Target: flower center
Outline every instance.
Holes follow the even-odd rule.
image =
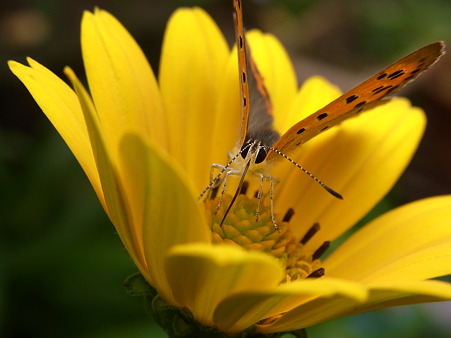
[[[284,282],[311,277],[320,277],[324,274],[324,270],[321,266],[320,256],[327,250],[330,242],[326,242],[314,252],[307,250],[305,244],[319,229],[319,225],[315,223],[300,241],[295,236],[289,225],[290,220],[294,213],[290,208],[282,218],[279,214],[274,215],[279,230],[275,229],[271,216],[270,203],[268,195],[260,200],[255,197],[249,197],[243,193],[238,196],[226,215],[228,209],[232,200],[232,196],[226,193],[222,198],[218,196],[213,199],[209,199],[204,202],[212,232],[212,243],[225,243],[233,245],[238,245],[246,249],[262,251],[284,261],[286,266],[286,277]]]

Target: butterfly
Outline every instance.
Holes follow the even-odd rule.
[[[215,182],[223,172],[234,175],[241,175],[239,187],[227,210],[226,215],[238,194],[247,172],[253,165],[272,160],[276,157],[282,157],[290,161],[305,172],[330,193],[339,199],[343,197],[330,188],[290,158],[288,154],[312,138],[345,120],[389,101],[385,97],[395,92],[433,65],[444,53],[444,43],[439,41],[428,45],[417,50],[377,73],[359,85],[345,93],[316,112],[296,123],[281,136],[271,127],[273,122],[271,101],[260,74],[253,60],[246,40],[242,12],[242,0],[233,0],[240,89],[240,103],[241,117],[238,140],[239,153],[232,158],[226,166],[215,165],[220,171]],[[261,198],[263,180],[271,181],[271,211],[274,225],[277,229],[273,214],[273,185],[277,180],[270,175],[259,173],[261,180],[259,195]],[[230,169],[231,165],[240,154],[244,160],[244,169]],[[223,194],[225,190],[226,178],[223,182]]]

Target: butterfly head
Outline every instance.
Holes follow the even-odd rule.
[[[240,152],[241,156],[245,161],[245,162],[249,162],[250,160],[250,164],[259,164],[263,162],[266,158],[267,154],[267,150],[265,145],[263,145],[261,141],[253,139],[249,139],[241,148]]]

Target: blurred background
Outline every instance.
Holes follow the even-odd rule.
[[[166,22],[171,13],[179,6],[201,6],[211,14],[223,31],[231,45],[233,41],[232,8],[230,0],[104,0],[18,0],[0,2],[0,83],[1,107],[0,120],[0,337],[165,337],[164,333],[152,323],[143,310],[141,300],[128,296],[122,285],[123,280],[136,269],[103,211],[81,169],[66,146],[20,82],[7,70],[6,61],[11,59],[23,62],[26,56],[31,56],[64,78],[62,72],[64,65],[70,65],[82,77],[83,71],[79,41],[79,27],[83,10],[98,6],[111,12],[126,26],[141,46],[157,73],[161,43]],[[257,28],[275,34],[283,43],[293,59],[300,81],[313,74],[323,75],[344,90],[349,89],[392,62],[423,45],[439,40],[451,43],[451,2],[447,0],[372,0],[356,1],[334,0],[245,0],[245,23],[248,28]],[[426,110],[429,123],[424,139],[411,165],[394,189],[369,217],[373,217],[384,210],[424,197],[451,193],[451,55],[446,55],[440,62],[400,93]],[[328,322],[308,329],[309,337],[451,337],[451,302],[392,308]]]

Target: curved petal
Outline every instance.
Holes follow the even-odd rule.
[[[218,85],[219,87],[218,103],[216,106],[214,130],[212,134],[212,163],[225,164],[229,161],[228,153],[234,151],[237,143],[241,118],[240,113],[240,93],[238,79],[238,73],[236,47],[234,47],[229,55],[225,68],[224,74]]]
[[[445,282],[434,280],[428,280],[426,281],[415,281],[389,284],[389,283],[376,286],[371,288],[369,295],[368,301],[363,304],[352,307],[348,307],[347,311],[344,312],[338,316],[347,316],[388,307],[423,303],[430,302],[435,302],[451,300],[451,284]]]
[[[78,79],[70,68],[66,67],[65,73],[72,82],[79,99],[80,105],[83,112],[87,127],[92,148],[99,173],[102,188],[105,198],[107,212],[119,235],[127,250],[140,270],[146,277],[148,274],[145,268],[146,264],[143,255],[142,248],[139,244],[138,235],[132,225],[132,221],[129,216],[130,212],[130,208],[125,191],[121,182],[121,178],[116,166],[113,164],[109,150],[105,144],[98,117],[90,97]]]
[[[279,261],[268,255],[255,251],[247,251],[237,246],[225,245],[217,246],[202,244],[194,244],[190,245],[180,245],[173,248],[167,258],[166,267],[169,282],[174,292],[174,296],[178,303],[188,308],[199,322],[208,326],[215,326],[221,323],[214,323],[213,316],[216,306],[228,296],[238,293],[253,290],[268,290],[276,287],[285,274],[284,268]]]
[[[182,243],[198,242],[211,243],[211,232],[204,218],[204,212],[200,209],[199,204],[193,197],[193,188],[187,184],[181,171],[171,159],[155,145],[146,144],[136,135],[127,135],[121,143],[120,152],[123,171],[123,181],[128,193],[130,202],[133,231],[138,234],[136,239],[145,255],[148,271],[146,275],[149,281],[164,299],[171,304],[177,304],[173,298],[163,266],[168,250],[174,245]]]
[[[224,38],[215,23],[206,12],[199,8],[192,9],[179,9],[171,16],[165,33],[161,58],[159,78],[162,96],[170,130],[169,139],[170,153],[187,172],[199,193],[208,182],[208,176],[212,160],[211,156],[213,133],[215,122],[215,111],[219,95],[219,84],[222,80],[229,52]]]
[[[342,306],[346,310],[362,303],[357,300],[344,295],[338,294],[330,298],[317,298],[302,305],[286,313],[277,321],[268,325],[258,325],[258,331],[263,333],[282,332],[297,330],[317,324],[333,318],[342,316],[341,315]]]
[[[239,332],[244,330],[263,319],[269,318],[268,322],[257,325],[258,331],[263,332],[276,332],[279,330],[273,330],[273,325],[277,325],[281,313],[289,311],[295,311],[298,315],[296,320],[305,320],[304,314],[296,309],[302,304],[309,304],[313,299],[320,300],[326,300],[337,297],[343,297],[358,303],[365,301],[367,294],[366,290],[359,285],[348,281],[329,278],[324,278],[316,280],[303,280],[281,285],[277,288],[272,290],[254,290],[240,293],[227,299],[221,303],[215,313],[214,319],[220,329],[226,332]],[[298,325],[298,329],[304,327]],[[277,316],[274,318],[268,317]]]
[[[259,331],[265,333],[294,330],[311,326],[335,318],[347,316],[387,307],[427,302],[448,300],[451,299],[451,284],[438,281],[417,281],[415,282],[406,282],[381,285],[368,290],[368,298],[363,302],[358,302],[354,299],[341,296],[340,294],[330,298],[320,298],[306,303],[286,313],[276,322],[267,326],[259,326]]]
[[[447,237],[439,240],[441,242],[448,241],[448,243],[430,243],[431,247],[426,248],[424,247],[418,251],[397,259],[393,258],[384,266],[374,270],[370,275],[366,276],[366,281],[370,281],[369,285],[386,281],[398,281],[421,280],[431,278],[439,277],[451,274],[451,237],[448,232]],[[446,223],[449,227],[451,223],[448,219]]]
[[[105,210],[107,210],[93,153],[88,133],[80,104],[76,94],[68,85],[49,70],[34,60],[28,57],[29,67],[13,61],[9,61],[8,64],[11,70],[23,83],[27,88],[37,103],[62,137],[67,144],[85,172],[99,199]]]
[[[166,147],[167,129],[167,124],[156,79],[144,54],[136,42],[119,21],[106,11],[96,9],[94,13],[85,11],[82,19],[81,34],[81,40],[84,64],[90,89],[107,145],[117,151],[120,140],[124,133],[131,131],[135,132],[145,139],[151,139],[162,147]],[[118,153],[112,153],[115,157]]]
[[[351,279],[371,285],[389,281],[409,281],[426,279],[451,274],[451,219],[450,215],[451,203],[451,196],[441,196],[418,201],[396,209],[376,219],[358,231],[333,252],[324,262],[324,266],[328,274],[335,277]]]
[[[295,71],[288,55],[281,43],[272,34],[264,34],[257,30],[252,30],[247,33],[247,38],[249,42],[251,54],[262,76],[273,106],[274,124],[275,129],[279,131],[286,131],[283,127],[286,122],[286,116],[296,95],[298,85]]]
[[[293,158],[317,177],[344,196],[344,200],[339,200],[330,195],[309,177],[293,167],[288,161],[281,161],[274,176],[284,178],[279,185],[279,198],[276,191],[276,208],[283,213],[290,206],[296,211],[291,223],[296,225],[295,230],[300,237],[316,222],[320,223],[321,231],[306,244],[312,248],[316,248],[326,240],[333,240],[354,224],[374,206],[389,190],[399,177],[412,157],[422,135],[425,125],[425,117],[422,110],[411,107],[407,99],[395,98],[386,104],[359,116],[348,120],[308,142]]]

